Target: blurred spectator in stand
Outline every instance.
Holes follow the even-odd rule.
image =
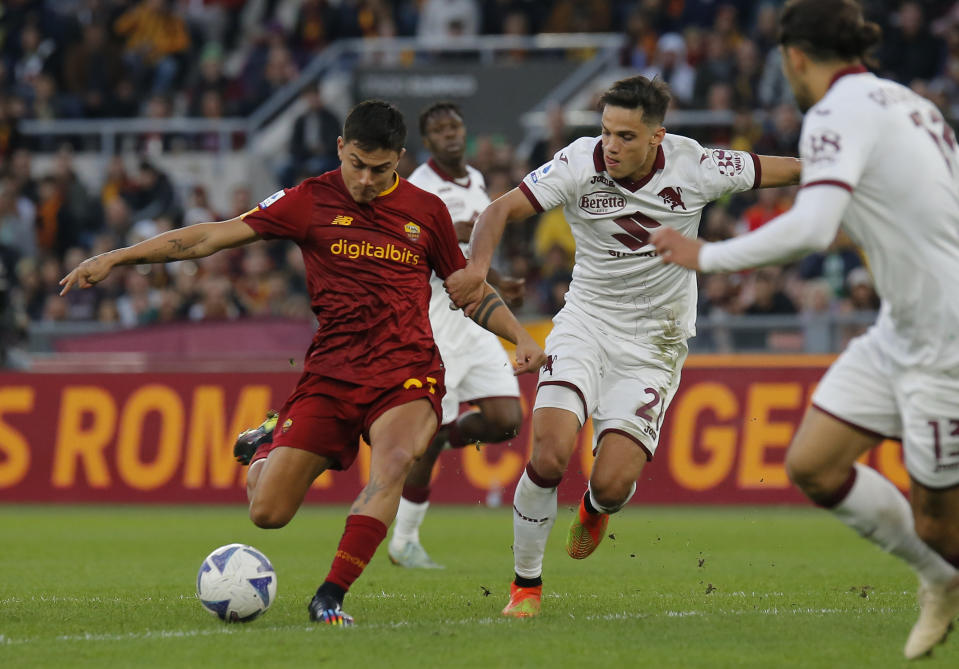
[[[266,59],[263,69],[258,78],[253,80],[253,85],[247,90],[243,105],[246,113],[251,113],[263,102],[268,99],[285,85],[294,79],[297,73],[296,65],[289,50],[284,44],[283,40],[276,41],[276,37],[274,34],[271,38],[271,45],[266,55]]]
[[[846,280],[847,292],[848,297],[840,301],[838,309],[839,313],[853,318],[862,318],[864,322],[854,322],[845,324],[842,328],[843,345],[854,337],[864,333],[880,308],[880,300],[875,290],[872,278],[868,270],[864,267],[858,267],[849,272]]]
[[[759,82],[757,94],[760,105],[767,109],[784,105],[795,106],[792,90],[785,78],[782,67],[782,55],[779,47],[767,51],[763,64]]]
[[[537,167],[551,161],[557,152],[567,146],[572,139],[566,127],[563,106],[553,103],[546,109],[546,136],[538,140],[532,148],[529,159],[531,164]]]
[[[706,110],[724,115],[732,115],[733,95],[733,90],[730,84],[722,82],[715,82],[710,88],[707,95]],[[712,147],[730,147],[732,139],[732,127],[727,121],[700,128],[697,133],[703,143]]]
[[[56,180],[57,187],[63,199],[64,221],[73,230],[63,238],[73,243],[84,241],[87,234],[99,224],[99,220],[102,216],[102,210],[97,200],[91,197],[86,188],[78,177],[74,163],[74,153],[67,147],[61,147],[57,154],[53,164],[52,174]]]
[[[611,27],[611,3],[607,0],[557,0],[553,5],[542,32],[557,33],[577,33],[608,32]]]
[[[130,68],[139,89],[157,94],[168,94],[177,83],[185,62],[191,42],[185,21],[175,10],[173,0],[142,0],[118,17],[114,23],[114,31],[120,37],[125,38],[124,59]]]
[[[762,127],[755,117],[752,108],[740,108],[736,110],[731,132],[730,148],[741,151],[755,152],[754,147],[761,137],[763,132]]]
[[[726,324],[739,310],[738,298],[739,288],[736,275],[724,274],[709,274],[700,277],[701,285],[697,307],[698,316],[706,322],[702,321],[696,337],[690,340],[691,346],[705,350],[726,353],[734,350],[732,335]]]
[[[138,268],[129,268],[125,273],[123,284],[124,290],[123,294],[117,299],[116,304],[121,324],[126,327],[132,327],[146,323],[146,317],[158,297],[151,287],[149,277]]]
[[[0,181],[0,254],[5,258],[5,266],[14,266],[19,259],[35,256],[37,251],[36,228],[36,207],[28,198],[18,193],[14,182],[7,177]]]
[[[444,44],[463,36],[473,36],[479,33],[481,20],[479,3],[475,0],[425,0],[421,5],[419,20],[417,26],[417,35],[420,40],[426,43]]]
[[[709,94],[715,84],[722,84],[727,85],[733,79],[734,69],[732,54],[727,44],[720,35],[709,32],[706,36],[706,56],[696,69],[693,104],[695,108],[708,108]]]
[[[323,49],[336,35],[337,28],[336,21],[336,12],[330,5],[329,0],[304,0],[298,10],[292,37],[292,43],[299,63],[304,64],[311,55]]]
[[[773,3],[764,3],[757,9],[754,28],[751,33],[751,37],[761,57],[772,50],[778,51],[778,20],[779,8]]]
[[[762,72],[762,60],[755,44],[749,40],[743,40],[735,51],[735,64],[733,78],[731,82],[733,93],[733,105],[739,108],[756,108],[758,104],[758,90]]]
[[[190,79],[185,88],[187,103],[187,114],[194,117],[202,115],[204,93],[212,91],[219,93],[225,110],[226,115],[236,115],[239,93],[224,72],[223,53],[222,47],[217,42],[204,45],[197,68],[190,74]]]
[[[746,226],[747,231],[751,232],[789,209],[791,205],[790,199],[786,195],[786,189],[773,188],[757,189],[757,201],[743,212],[742,218]]]
[[[237,303],[230,280],[223,276],[209,276],[201,279],[198,285],[198,300],[188,310],[189,320],[200,321],[234,320],[241,315],[241,311]]]
[[[693,98],[696,73],[686,60],[686,43],[683,37],[677,33],[667,33],[660,37],[657,44],[656,54],[650,66],[645,69],[643,75],[650,79],[658,77],[668,83],[675,99],[682,106],[689,106]]]
[[[756,144],[755,151],[760,154],[798,156],[798,145],[801,128],[801,118],[794,104],[781,104],[773,110],[765,125],[763,135]]]
[[[16,189],[19,194],[28,198],[35,204],[38,202],[38,187],[37,180],[33,178],[33,155],[31,151],[25,148],[21,148],[14,151],[9,161],[8,176],[14,183]]]
[[[251,316],[266,316],[270,314],[269,296],[270,296],[269,278],[273,268],[273,262],[266,248],[266,244],[261,243],[243,247],[241,266],[242,271],[235,285],[235,290],[238,301],[243,307],[245,314]]]
[[[201,184],[196,184],[190,191],[189,197],[183,219],[183,226],[192,225],[201,222],[210,222],[224,220],[213,209],[209,201],[208,193],[205,186]]]
[[[813,279],[803,284],[800,317],[803,327],[803,350],[808,353],[826,353],[834,350],[832,331],[832,303],[833,289],[828,281],[824,279]]]
[[[944,45],[941,39],[931,34],[925,22],[921,5],[917,2],[910,1],[902,4],[897,14],[895,23],[885,31],[879,53],[880,69],[883,75],[907,85],[916,79],[929,80],[940,74],[944,50]]]
[[[323,98],[316,86],[308,86],[301,97],[306,105],[306,110],[295,120],[289,142],[290,162],[281,169],[279,176],[282,186],[291,187],[304,178],[321,174],[338,167],[337,146],[337,139],[342,129],[340,120],[326,108]]]
[[[787,316],[797,313],[796,306],[782,289],[782,270],[778,267],[763,267],[749,274],[743,284],[740,299],[743,305],[741,314],[757,316]],[[770,347],[771,342],[780,334],[776,331],[764,329],[742,329],[737,332],[734,339],[737,350],[764,350]]]
[[[11,79],[17,94],[26,97],[32,96],[37,79],[43,74],[49,72],[53,65],[52,58],[56,50],[56,44],[54,40],[49,38],[44,38],[36,21],[36,16],[33,16],[23,27],[19,34],[9,33],[13,39],[19,39],[19,49],[16,58],[12,61],[10,69],[12,75]]]
[[[158,156],[172,149],[175,142],[183,143],[171,133],[154,130],[139,135],[137,143],[139,152],[151,156]],[[172,106],[170,101],[166,96],[157,94],[152,96],[146,101],[143,114],[147,119],[165,121],[172,117]]]
[[[122,74],[122,64],[120,50],[110,42],[105,27],[99,23],[92,23],[83,26],[82,41],[70,47],[63,62],[62,77],[65,92],[73,96],[80,106],[84,117],[97,118],[115,116],[111,105],[115,90]]]
[[[833,296],[843,295],[846,287],[846,278],[853,269],[862,266],[862,260],[856,247],[845,233],[840,231],[835,241],[823,252],[819,252],[808,255],[800,260],[798,267],[800,277],[807,280],[822,279],[830,286]]]
[[[22,102],[12,96],[6,98],[0,90],[0,162],[6,159],[17,149],[25,144],[24,138],[17,127],[21,117],[16,113],[18,101],[22,110]]]
[[[637,9],[630,14],[626,27],[627,45],[622,61],[624,66],[641,71],[648,67],[653,63],[658,41],[657,35],[647,13]]]
[[[195,150],[214,152],[219,151],[229,151],[236,150],[244,144],[242,134],[230,132],[221,132],[215,129],[200,133],[194,137],[192,145]],[[201,97],[201,118],[210,121],[222,120],[224,116],[224,103],[221,93],[216,90],[206,90]]]
[[[169,177],[148,160],[144,159],[140,162],[134,188],[124,197],[131,210],[131,217],[134,222],[146,219],[154,219],[165,214],[179,221],[181,213],[175,190]]]
[[[107,167],[105,179],[100,191],[100,197],[101,205],[105,207],[135,188],[135,184],[127,173],[125,163],[122,155],[115,155],[111,159]]]

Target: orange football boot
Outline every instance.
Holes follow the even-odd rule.
[[[566,549],[569,556],[575,559],[583,559],[592,554],[605,536],[610,514],[598,513],[589,513],[585,507],[585,501],[581,499],[578,512],[569,529],[566,545]]]
[[[541,604],[542,584],[532,587],[521,587],[511,582],[510,589],[510,598],[508,603],[501,613],[505,616],[520,618],[533,617],[539,615]]]

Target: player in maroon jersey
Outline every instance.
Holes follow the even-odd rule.
[[[361,434],[372,448],[369,482],[352,505],[330,572],[308,606],[312,621],[348,626],[354,620],[340,608],[347,590],[365,568],[394,518],[405,477],[437,430],[444,390],[444,369],[432,336],[428,315],[431,270],[443,278],[466,265],[444,202],[400,178],[394,170],[405,149],[406,127],[398,109],[382,101],[359,103],[348,116],[337,148],[342,167],[271,195],[249,212],[227,221],[199,224],[167,232],[148,240],[87,259],[61,280],[61,296],[73,288],[87,288],[104,279],[114,266],[172,261],[207,256],[217,251],[269,238],[293,239],[302,249],[317,330],[305,359],[305,373],[279,413],[271,442],[263,443],[252,458],[248,479],[251,520],[261,528],[281,528],[293,518],[314,479],[327,469],[346,469],[354,462]],[[484,327],[516,344],[516,373],[537,371],[546,356],[490,287],[472,318]]]

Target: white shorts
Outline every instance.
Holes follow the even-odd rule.
[[[591,414],[593,421],[594,451],[606,433],[617,432],[635,440],[651,460],[657,448],[663,417],[679,385],[682,367],[688,351],[685,341],[671,342],[632,341],[612,336],[597,330],[590,324],[588,317],[567,306],[554,319],[554,326],[546,341],[547,365],[541,370],[534,410],[547,407],[566,409],[577,415],[582,426]]]
[[[484,399],[504,397],[519,398],[519,386],[508,355],[495,335],[481,328],[470,328],[468,336],[460,341],[455,348],[436,340],[445,368],[446,393],[442,400],[442,424],[447,424],[458,418],[460,403]]]
[[[959,377],[955,371],[918,370],[899,366],[884,355],[874,330],[851,341],[846,350],[829,369],[813,395],[813,405],[820,410],[846,423],[881,437],[902,439],[905,464],[910,476],[925,487],[939,489],[959,486]]]

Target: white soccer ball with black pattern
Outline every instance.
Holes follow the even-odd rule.
[[[263,553],[245,544],[235,543],[216,548],[201,564],[196,580],[197,596],[205,609],[225,622],[249,622],[264,613],[275,599],[277,591],[277,578],[273,566]]]

